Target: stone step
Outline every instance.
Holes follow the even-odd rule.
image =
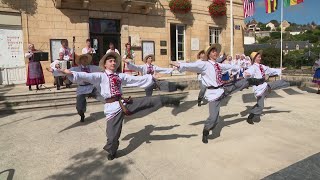
[[[73,88],[69,89],[63,89],[59,91],[55,90],[50,90],[52,91],[47,90],[35,91],[30,92],[14,93],[0,94],[0,101],[11,101],[24,99],[25,100],[34,99],[38,99],[51,97],[55,97],[57,98],[61,96],[69,96],[71,97],[75,95],[76,93],[76,88]],[[126,93],[139,92],[144,92],[144,89],[138,88],[123,88],[123,91],[126,95]]]
[[[57,109],[65,107],[75,107],[76,103],[76,100],[74,99],[72,100],[65,101],[61,102],[58,102],[52,101],[41,104],[20,105],[16,106],[0,108],[0,114],[10,114],[35,110],[40,110]],[[179,91],[173,92],[162,92],[158,91],[160,92],[155,92],[154,95],[160,95],[179,96],[183,96],[188,94],[189,93],[185,91],[183,92]],[[102,105],[103,103],[98,101],[94,99],[88,99],[87,102],[89,104],[100,104]],[[139,93],[141,94],[135,94],[130,97],[132,97],[136,98],[145,97],[145,94],[143,93]]]
[[[32,97],[32,96],[24,98],[7,99],[2,101],[0,101],[0,108],[9,107],[20,106],[38,104],[45,104],[49,102],[52,103],[56,103],[74,100],[76,100],[76,92],[70,92],[70,94],[68,93],[62,93],[58,95],[49,96],[37,97]],[[124,95],[127,96],[145,95],[145,91],[143,90],[126,90],[125,92],[124,90]]]

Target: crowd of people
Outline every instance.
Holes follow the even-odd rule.
[[[223,99],[233,93],[251,87],[257,99],[257,104],[253,106],[247,119],[248,124],[254,124],[254,118],[259,117],[263,110],[265,97],[273,90],[288,87],[289,83],[283,80],[270,82],[266,82],[267,76],[281,75],[283,69],[271,68],[262,64],[262,51],[252,52],[250,56],[240,55],[236,55],[234,59],[230,56],[221,53],[221,45],[217,44],[213,44],[206,49],[199,52],[197,57],[197,61],[188,63],[180,62],[171,62],[172,68],[164,68],[154,65],[154,56],[151,54],[143,58],[144,65],[135,65],[134,60],[135,54],[128,42],[122,58],[112,43],[108,44],[110,48],[106,53],[99,61],[99,66],[91,65],[92,58],[91,54],[96,52],[90,45],[90,40],[85,41],[87,45],[82,51],[83,55],[75,56],[74,64],[72,64],[73,54],[70,48],[68,48],[68,41],[61,41],[62,46],[59,53],[59,59],[54,61],[48,69],[55,76],[57,89],[60,89],[61,81],[65,81],[68,88],[71,83],[77,83],[77,101],[76,108],[80,117],[80,121],[84,123],[86,108],[86,98],[91,97],[95,98],[104,104],[104,113],[106,117],[106,125],[107,141],[103,149],[107,151],[109,160],[115,159],[119,143],[124,116],[128,116],[143,110],[152,111],[165,105],[171,105],[178,106],[180,102],[184,97],[175,97],[168,95],[156,96],[152,96],[152,92],[156,88],[162,91],[170,92],[178,90],[184,90],[187,86],[183,84],[170,82],[162,80],[158,80],[158,73],[169,74],[174,70],[181,72],[188,71],[198,73],[201,89],[198,100],[199,106],[204,97],[209,103],[209,118],[205,121],[202,133],[202,143],[208,143],[208,135],[217,125],[219,121],[220,105]],[[142,98],[124,98],[123,93],[123,86],[144,88],[146,92],[146,97]],[[41,70],[40,76],[29,76],[27,85],[37,85],[44,82],[43,74]],[[33,61],[30,61],[29,66],[28,76],[34,72],[30,67],[41,67],[40,63],[36,65],[30,65]],[[319,62],[314,81],[319,84]],[[122,61],[124,65],[123,73],[117,71]],[[32,58],[32,52],[35,46],[30,46],[30,51],[27,57]],[[141,76],[135,76],[135,72],[140,72]]]

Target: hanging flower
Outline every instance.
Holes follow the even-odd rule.
[[[170,10],[174,13],[178,13],[185,14],[190,12],[192,7],[191,0],[170,0],[169,4]]]
[[[226,0],[212,0],[212,2],[209,7],[208,6],[210,16],[214,17],[218,17],[225,16],[226,14],[227,9],[226,6]]]

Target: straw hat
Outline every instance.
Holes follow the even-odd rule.
[[[112,56],[114,57],[116,61],[116,65],[115,69],[119,69],[117,68],[119,67],[121,62],[121,58],[119,54],[115,52],[110,52],[106,54],[105,54],[101,59],[99,62],[100,69],[101,67],[104,71],[105,67],[105,60],[108,56]]]
[[[250,55],[250,57],[251,59],[253,63],[255,59],[258,54],[260,54],[262,56],[263,51],[261,50],[257,51],[259,52],[252,52]]]
[[[143,60],[143,62],[146,62],[149,57],[151,57],[153,62],[154,60],[155,62],[154,55],[152,54],[148,54],[150,55],[145,56]]]
[[[221,45],[219,44],[212,44],[211,46],[207,47],[205,51],[206,57],[208,57],[210,52],[212,49],[216,49],[217,53],[219,54],[221,50]]]
[[[80,61],[80,59],[83,57],[87,57],[85,58],[87,62],[87,64],[90,64],[92,60],[92,56],[88,54],[84,54],[76,56],[75,61],[76,64],[81,64]]]

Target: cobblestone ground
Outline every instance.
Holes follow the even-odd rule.
[[[281,179],[320,179],[320,157],[319,153],[320,145],[320,110],[320,96],[293,87],[289,89],[274,91],[265,102],[264,114],[260,122],[250,126],[246,121],[246,117],[251,106],[255,105],[255,99],[251,90],[245,90],[225,99],[220,113],[221,119],[220,123],[210,136],[209,144],[201,143],[201,133],[203,126],[203,121],[208,117],[208,105],[197,107],[196,100],[198,91],[190,91],[190,95],[178,108],[164,107],[153,113],[133,116],[126,119],[120,140],[119,157],[112,161],[108,161],[102,148],[106,140],[105,133],[105,121],[102,112],[102,105],[89,106],[85,123],[80,123],[74,107],[56,110],[37,111],[7,115],[1,115],[0,124],[0,179],[10,178],[27,180],[50,179],[108,179],[112,180],[129,179],[163,179],[167,180],[188,179]]]

